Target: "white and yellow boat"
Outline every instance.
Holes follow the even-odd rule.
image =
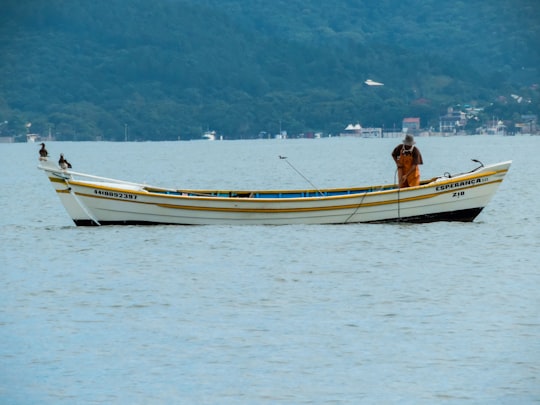
[[[395,222],[421,223],[439,221],[473,221],[492,198],[510,167],[512,161],[480,166],[470,172],[454,175],[447,175],[422,181],[420,186],[400,189],[394,184],[352,188],[289,190],[204,190],[162,188],[63,170],[51,161],[43,160],[38,167],[45,172],[69,215],[77,226],[105,225],[166,224],[191,225],[234,224],[243,225],[330,224]]]

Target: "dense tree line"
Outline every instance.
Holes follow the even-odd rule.
[[[123,140],[127,132],[130,139],[158,140],[199,138],[204,130],[214,129],[228,137],[255,137],[261,131],[276,133],[280,127],[293,134],[311,131],[340,132],[347,123],[359,121],[365,126],[400,127],[404,116],[420,117],[423,126],[437,126],[438,117],[449,106],[465,103],[488,107],[487,114],[496,112],[498,117],[510,119],[521,113],[538,114],[538,89],[532,86],[538,79],[540,33],[537,24],[538,8],[532,0],[517,0],[521,7],[508,9],[501,0],[443,3],[433,0],[381,1],[374,5],[367,1],[278,0],[274,1],[210,0],[96,0],[89,2],[79,0],[21,1],[5,0],[0,20],[0,121],[9,123],[0,127],[1,135],[24,133],[25,123],[32,122],[32,132],[51,133],[62,140]],[[367,77],[385,82],[383,88],[363,85]],[[510,94],[519,94],[526,101],[517,104]]]

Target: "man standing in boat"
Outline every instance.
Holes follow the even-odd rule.
[[[419,186],[420,182],[420,174],[419,165],[423,164],[422,156],[419,150],[415,145],[414,138],[412,134],[407,133],[402,143],[396,146],[392,152],[392,156],[397,165],[399,188]]]

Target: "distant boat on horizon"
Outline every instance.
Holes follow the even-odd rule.
[[[382,128],[364,128],[358,123],[356,124],[349,124],[339,136],[346,137],[354,137],[375,138],[382,138]]]
[[[507,129],[503,122],[504,121],[497,120],[499,121],[493,121],[491,125],[486,128],[482,128],[480,132],[480,134],[487,135],[506,135],[507,133],[506,129]]]
[[[210,141],[216,140],[216,131],[206,131],[202,136],[203,139],[208,140],[212,140]]]
[[[40,140],[40,138],[41,138],[39,134],[29,133],[28,133],[26,137],[27,137],[27,142],[30,143],[35,143],[35,142]]]

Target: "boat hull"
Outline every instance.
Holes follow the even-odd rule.
[[[476,169],[472,172],[456,176],[433,179],[413,188],[399,189],[392,185],[345,189],[270,191],[223,191],[162,189],[90,176],[63,171],[51,164],[39,166],[45,171],[68,213],[76,225],[82,226],[103,225],[137,225],[164,224],[187,225],[268,225],[313,224],[377,223],[392,222],[422,223],[440,221],[473,221],[492,198],[512,163],[508,161]]]

